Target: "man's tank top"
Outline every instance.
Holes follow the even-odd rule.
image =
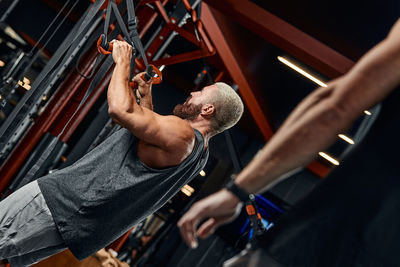
[[[156,169],[146,166],[137,156],[138,139],[126,129],[122,128],[109,137],[94,149],[72,165],[38,179],[38,182],[59,231],[67,246],[79,260],[87,257],[109,244],[126,232],[133,226],[158,209],[162,206],[203,169],[208,158],[208,149],[204,150],[204,141],[202,135],[195,128],[195,146],[192,152],[182,163],[177,166],[161,169]]]
[[[400,90],[397,89],[383,101],[380,114],[363,140],[355,147],[332,173],[315,189],[282,218],[264,240],[264,245],[270,255],[286,266],[309,266],[322,267],[336,266],[341,267],[352,266],[400,266],[400,162],[398,154],[400,150]]]

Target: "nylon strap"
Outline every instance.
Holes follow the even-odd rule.
[[[143,46],[138,33],[137,29],[138,23],[137,18],[135,15],[135,9],[132,0],[126,0],[127,5],[128,17],[128,27],[130,35],[131,36],[129,36],[135,47],[139,52],[143,60],[146,67],[147,69],[148,63],[147,58],[146,58]]]
[[[111,56],[109,56],[102,65],[99,70],[96,74],[91,83],[84,96],[73,114],[65,125],[64,127],[57,137],[57,138],[61,137],[71,120],[73,119],[77,112],[81,107],[93,91],[104,77],[104,76],[113,63],[113,60]]]
[[[111,6],[117,19],[117,21],[120,27],[122,32],[127,40],[135,49],[139,51],[141,57],[142,57],[147,69],[148,63],[147,59],[145,55],[144,49],[137,30],[137,18],[135,15],[134,6],[132,0],[126,0],[127,7],[128,21],[128,29],[127,29],[119,11],[115,2],[115,0],[111,0],[107,9]],[[104,33],[107,33],[106,28]],[[134,57],[131,59],[134,60]],[[128,31],[129,28],[129,33]]]
[[[137,21],[137,17],[136,19],[134,7],[132,0],[126,0],[127,7],[128,19],[128,26],[129,28],[129,23],[136,23]]]
[[[103,31],[105,35],[106,36],[107,36],[109,25],[111,15],[112,7],[110,4],[108,4],[106,12],[106,16],[104,25],[104,29]]]
[[[52,139],[48,147],[33,166],[31,168],[24,177],[20,183],[17,188],[19,188],[38,178],[36,175],[44,163],[48,158],[53,151],[59,139],[57,136],[56,138]]]
[[[127,39],[132,46],[133,44],[131,40],[130,41],[130,36],[123,20],[116,4],[114,1],[110,1],[109,3],[112,7],[118,23],[122,32]],[[129,15],[129,10],[128,13]]]

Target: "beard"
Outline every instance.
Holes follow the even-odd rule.
[[[187,104],[187,102],[183,103],[185,104],[180,104],[176,105],[173,111],[173,113],[174,115],[186,120],[193,120],[201,113],[202,105],[200,104],[196,105],[192,104]]]

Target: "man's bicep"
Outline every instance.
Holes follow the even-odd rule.
[[[354,116],[359,115],[363,110],[371,107],[381,101],[400,84],[400,38],[387,38],[367,53],[337,85],[334,91],[333,96],[334,101],[343,106],[345,111]]]
[[[142,108],[140,112],[128,114],[123,126],[132,132],[136,137],[145,142],[154,145],[163,149],[167,150],[168,147],[173,146],[174,140],[177,140],[180,132],[179,125],[171,117],[173,116],[163,116],[156,113],[146,108]]]
[[[392,28],[390,32],[388,37],[391,38],[395,38],[400,39],[400,19],[398,19]]]

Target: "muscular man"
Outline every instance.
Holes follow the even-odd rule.
[[[346,130],[361,113],[383,100],[380,113],[367,135],[325,180],[281,219],[268,233],[264,241],[264,250],[259,251],[265,261],[258,261],[258,266],[398,266],[398,257],[400,234],[399,228],[400,184],[397,153],[400,148],[400,116],[399,112],[400,92],[394,89],[400,85],[400,19],[385,39],[370,51],[345,75],[329,83],[327,88],[320,88],[306,97],[290,115],[278,131],[262,150],[236,178],[235,184],[248,193],[258,193],[268,189],[278,181],[283,174],[309,163],[319,151],[323,151],[336,140],[338,134]],[[236,211],[240,206],[240,199],[225,188],[194,204],[178,223],[183,238],[190,247],[196,247],[197,243],[196,236],[206,238],[220,225],[232,220]],[[208,219],[197,228],[200,221]]]
[[[204,88],[198,92],[193,92],[184,104],[175,107],[173,116],[162,116],[152,111],[151,83],[143,81],[138,74],[134,79],[139,85],[138,96],[134,94],[128,84],[132,47],[125,42],[114,40],[113,55],[115,66],[108,90],[109,113],[113,120],[123,127],[71,166],[40,178],[17,191],[0,203],[0,258],[9,260],[13,267],[26,266],[68,247],[78,259],[82,259],[94,253],[120,236],[134,225],[159,208],[200,172],[205,165],[208,157],[208,142],[211,137],[234,125],[241,117],[243,110],[243,104],[237,93],[231,87],[221,82]],[[141,98],[141,106],[136,103],[136,96]]]

